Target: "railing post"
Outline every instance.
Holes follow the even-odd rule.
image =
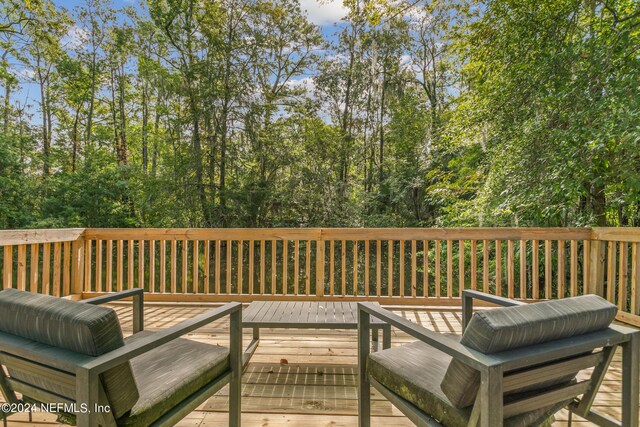
[[[85,243],[84,234],[72,242],[72,294],[82,294],[84,287],[84,272],[85,268],[84,264],[85,250]]]
[[[321,230],[320,230],[318,239],[316,243],[316,296],[320,298],[324,296],[324,269],[325,257],[324,238]]]
[[[603,296],[604,290],[604,274],[605,252],[605,246],[601,240],[591,240],[590,247],[590,265],[589,280],[588,282],[589,286],[588,293],[592,293],[598,295]]]

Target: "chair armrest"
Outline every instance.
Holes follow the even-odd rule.
[[[238,346],[241,360],[241,336],[242,332],[241,317],[242,304],[238,303],[228,303],[221,307],[206,312],[178,324],[172,327],[139,339],[132,343],[95,358],[89,362],[78,367],[79,370],[85,371],[85,375],[94,376],[142,354],[147,352],[216,320],[228,315],[231,316],[230,332],[231,336],[231,355],[236,351],[234,347]]]
[[[370,325],[370,316],[373,316],[397,328],[419,340],[447,354],[465,364],[481,371],[502,363],[491,355],[487,355],[466,347],[450,337],[429,330],[378,306],[372,303],[358,303],[358,318],[360,339],[369,336],[368,330]],[[366,324],[366,331],[360,329],[364,329],[364,324]]]
[[[523,305],[527,304],[526,303],[512,299],[493,295],[479,291],[469,290],[463,290],[462,297],[462,330],[465,331],[472,316],[473,312],[473,300],[475,299],[488,302],[505,307]]]
[[[130,290],[126,290],[83,300],[81,302],[94,305],[98,305],[127,298],[132,297],[133,301],[133,334],[138,333],[144,329],[144,290],[141,288],[135,288]]]

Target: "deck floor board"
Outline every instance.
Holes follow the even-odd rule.
[[[357,425],[357,368],[357,343],[355,330],[261,329],[261,341],[243,376],[243,427],[315,426],[345,427]],[[205,311],[208,307],[193,305],[149,304],[145,309],[145,326],[150,330],[164,329]],[[227,425],[227,388],[225,387],[177,425],[185,427],[210,427]],[[394,310],[398,314],[429,329],[442,333],[461,333],[461,313],[451,310],[431,311],[411,310]],[[593,406],[601,411],[619,419],[621,379],[620,354],[617,354]],[[373,425],[384,425],[388,427],[402,427],[414,425],[374,389],[372,395]],[[192,339],[212,344],[224,345],[228,344],[227,321],[217,321],[188,336]],[[9,426],[24,427],[29,426],[50,427],[59,425],[53,415],[36,412],[30,421],[27,414],[16,414],[9,418]],[[132,334],[131,307],[123,304],[114,306],[120,318],[125,335]],[[410,336],[392,329],[392,345],[397,346],[414,340]],[[567,412],[557,414],[555,426],[567,426]],[[573,426],[584,427],[594,425],[574,416]],[[248,344],[252,337],[250,329],[245,329],[244,344]]]

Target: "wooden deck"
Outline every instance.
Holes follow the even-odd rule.
[[[325,427],[357,426],[357,407],[356,330],[278,330],[262,329],[260,344],[249,365],[243,379],[242,423],[244,427],[305,426]],[[210,308],[199,305],[148,304],[145,310],[146,329],[155,330],[168,327]],[[437,332],[461,333],[461,314],[457,310],[433,311],[409,309],[394,309],[396,313]],[[227,424],[227,391],[226,387],[181,422],[179,426],[219,427]],[[617,355],[594,404],[598,409],[619,419],[621,378],[620,356]],[[372,397],[373,424],[389,427],[414,425],[374,390]],[[226,322],[217,322],[189,336],[191,339],[226,346],[228,339]],[[36,413],[30,422],[28,414],[15,414],[9,420],[9,425],[18,427],[33,426],[51,427],[58,425],[53,415]],[[132,333],[131,310],[129,305],[115,305],[126,335]],[[392,330],[392,345],[400,345],[413,340],[408,335]],[[567,413],[559,413],[555,426],[566,426]],[[574,426],[586,426],[590,424],[574,416]],[[245,346],[251,339],[251,330],[245,330]]]

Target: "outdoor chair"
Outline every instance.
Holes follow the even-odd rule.
[[[173,426],[225,385],[229,383],[229,426],[240,426],[240,400],[242,357],[241,303],[230,303],[158,332],[143,331],[143,290],[137,289],[108,295],[79,302],[10,289],[0,291],[0,387],[7,403],[26,404],[60,404],[49,408],[63,414],[63,421],[84,427],[103,426]],[[201,343],[180,337],[224,316],[230,316],[230,348]],[[116,311],[97,305],[132,296],[134,301],[133,320],[134,335],[124,339]],[[9,413],[0,414],[5,420]]]
[[[480,426],[485,427],[508,426],[544,426],[553,423],[555,413],[565,407],[599,426],[638,427],[640,331],[612,324],[617,312],[616,306],[597,296],[593,295],[527,304],[474,291],[463,291],[463,337],[433,332],[392,313],[368,303],[360,303],[358,313],[359,427],[370,427],[370,385],[374,387],[418,426]],[[617,347],[622,347],[622,423],[592,410],[592,404]],[[373,353],[370,352],[369,332],[371,316],[380,319],[419,340],[413,343]],[[474,298],[505,306],[475,313],[471,318]],[[578,372],[593,367],[589,376],[576,376]]]

